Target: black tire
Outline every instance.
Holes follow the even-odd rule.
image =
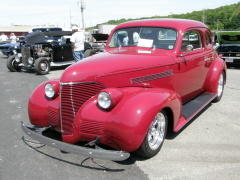
[[[217,97],[213,99],[212,103],[213,102],[219,102],[221,99],[223,94],[225,81],[225,75],[223,71],[220,75],[218,82]]]
[[[92,49],[87,49],[84,53],[84,58],[91,56],[97,53]]]
[[[160,150],[163,144],[164,140],[166,136],[168,122],[168,118],[166,113],[165,110],[162,110],[155,116],[149,128],[144,140],[142,144],[135,152],[137,154],[144,157],[150,158],[156,155]]]
[[[49,73],[50,69],[50,64],[49,60],[43,57],[38,58],[35,62],[34,67],[36,74],[41,75],[45,75]]]
[[[21,67],[17,65],[20,65],[18,64],[20,63],[16,62],[15,57],[15,55],[11,56],[7,59],[7,60],[6,64],[8,69],[12,72],[17,72],[21,71]]]

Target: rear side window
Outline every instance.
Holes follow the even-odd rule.
[[[206,39],[206,46],[210,46],[212,42],[211,41],[211,37],[209,33],[209,32],[206,31],[205,33]]]
[[[193,50],[197,49],[201,49],[203,47],[202,45],[201,36],[200,32],[192,30],[193,31],[187,31],[184,35],[183,39],[182,40],[182,52],[186,52],[187,50],[187,46],[189,45],[193,47]]]

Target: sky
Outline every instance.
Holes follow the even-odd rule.
[[[205,0],[82,0],[84,3],[84,7],[83,14],[85,27],[89,27],[106,22],[110,20],[118,20],[123,18],[127,19],[132,18],[159,16],[167,16],[171,14],[178,14],[189,13],[193,11],[199,11],[205,9],[214,9],[218,7],[238,3],[240,0],[219,0],[215,1]],[[47,24],[58,26],[64,28],[71,28],[69,24],[76,24],[80,27],[82,27],[81,7],[79,1],[81,5],[81,0],[42,0],[38,1],[34,0],[0,0],[0,26],[23,25],[28,25],[32,26],[37,25],[49,25]]]

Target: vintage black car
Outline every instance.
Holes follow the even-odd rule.
[[[43,75],[47,74],[50,70],[50,67],[55,66],[63,66],[72,64],[75,62],[72,53],[70,40],[72,32],[70,31],[60,31],[46,32],[36,31],[26,36],[26,44],[21,46],[21,52],[16,55],[10,56],[7,61],[7,66],[10,71],[14,72],[19,71],[23,68],[28,69],[35,69],[36,74]],[[85,51],[91,49],[92,49],[91,45],[85,42]]]

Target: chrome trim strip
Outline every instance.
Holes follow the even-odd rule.
[[[160,73],[148,75],[140,77],[132,78],[130,80],[132,85],[133,84],[140,83],[149,81],[158,79],[165,78],[171,76],[173,76],[174,72],[173,74],[173,70],[168,70]]]
[[[222,58],[227,59],[240,59],[240,57],[236,57],[228,56],[230,57],[222,56]]]

